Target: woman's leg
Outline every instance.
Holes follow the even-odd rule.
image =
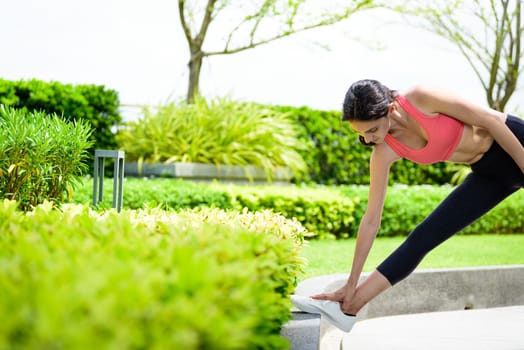
[[[427,253],[456,233],[483,215],[505,198],[518,189],[515,187],[504,185],[499,182],[486,179],[472,172],[463,183],[459,186],[419,225],[414,229],[406,239],[362,284],[358,286],[350,305],[343,304],[343,312],[355,314],[368,302],[388,288],[408,276],[416,267]]]

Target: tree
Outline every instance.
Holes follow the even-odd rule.
[[[522,66],[522,54],[521,41],[523,29],[521,21],[521,0],[457,0],[452,2],[446,1],[432,2],[430,7],[410,9],[406,12],[424,17],[425,21],[424,27],[457,45],[461,52],[466,58],[481,82],[486,94],[487,101],[490,107],[502,111],[518,87],[517,83]]]
[[[189,69],[189,82],[186,101],[191,103],[199,92],[200,75],[203,59],[210,56],[232,54],[247,50],[301,32],[338,23],[346,19],[355,12],[375,7],[373,0],[310,0],[205,0],[196,0],[190,1],[178,0],[179,17],[190,50]],[[206,51],[204,47],[205,40],[210,32],[220,44],[219,49]],[[198,24],[196,19],[199,15],[201,19]]]

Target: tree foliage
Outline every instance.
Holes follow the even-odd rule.
[[[335,0],[314,1],[302,0],[202,0],[190,1],[178,0],[179,17],[188,45],[190,53],[189,65],[189,83],[187,97],[187,102],[192,102],[199,91],[199,82],[202,63],[204,58],[216,55],[232,54],[247,50],[297,33],[331,25],[343,21],[358,11],[375,7],[375,0],[353,0],[349,1]],[[209,47],[204,44],[208,36],[212,36],[215,47]]]
[[[453,1],[446,1],[432,2],[430,6],[421,7],[418,2],[413,6],[406,7],[404,11],[424,18],[423,26],[456,45],[472,67],[481,82],[486,94],[487,102],[492,108],[503,111],[509,100],[518,87],[518,80],[522,66],[521,58],[523,54],[521,44],[523,28],[522,23],[521,0],[457,0]]]

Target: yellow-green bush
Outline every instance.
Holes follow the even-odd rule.
[[[0,205],[0,312],[3,316],[0,325],[0,348],[21,349],[266,349],[286,348],[290,345],[279,333],[281,325],[290,318],[290,303],[287,297],[292,291],[303,264],[299,252],[305,230],[300,224],[267,211],[258,213],[237,213],[211,209],[173,213],[156,209],[148,210],[97,213],[82,205],[64,205],[60,212],[47,203],[26,214],[18,210],[15,202],[4,200]]]
[[[271,209],[288,218],[295,218],[317,238],[348,238],[351,233],[356,230],[357,224],[354,217],[355,205],[359,199],[341,196],[338,192],[330,188],[287,187],[271,186],[234,186],[214,185],[212,188],[225,190],[232,198],[233,204],[238,208],[246,208],[251,211],[255,211]]]

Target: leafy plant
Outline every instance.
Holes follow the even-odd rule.
[[[21,209],[27,210],[46,200],[54,201],[59,203],[72,197],[72,188],[78,183],[81,175],[85,174],[87,167],[85,160],[88,155],[86,151],[92,144],[89,140],[92,131],[85,121],[78,121],[74,123],[66,122],[56,115],[47,115],[42,112],[29,112],[8,107],[0,106],[0,198],[14,199],[18,201]]]
[[[79,119],[89,123],[92,128],[97,131],[90,134],[90,139],[95,147],[102,149],[111,149],[116,146],[114,133],[112,129],[121,122],[122,118],[119,112],[119,101],[118,94],[115,90],[107,89],[103,86],[88,84],[71,85],[54,81],[48,82],[35,79],[15,81],[0,79],[0,103],[18,109],[25,108],[30,111],[40,111],[50,115],[56,114],[62,116],[66,121],[74,122]]]
[[[257,211],[271,209],[288,218],[293,218],[297,220],[312,233],[310,237],[323,238],[347,238],[349,234],[356,230],[356,225],[354,215],[355,203],[358,199],[348,198],[340,195],[337,191],[330,188],[284,187],[238,187],[228,186],[227,191],[231,196],[235,205],[239,209],[246,208],[252,211]],[[224,188],[224,186],[216,185],[211,188]]]
[[[471,169],[470,166],[462,164],[455,164],[450,167],[450,171],[453,171],[454,173],[450,181],[451,184],[457,185],[463,182],[467,176],[471,173]]]
[[[290,343],[280,335],[281,326],[289,320],[291,303],[288,297],[303,269],[304,261],[300,256],[304,230],[299,223],[270,212],[242,213],[208,209],[174,212],[155,209],[117,212],[112,210],[97,214],[84,205],[63,205],[60,210],[54,210],[49,202],[38,206],[31,212],[23,213],[16,209],[16,202],[5,200],[0,205],[0,315],[7,315],[0,323],[0,348],[5,349],[210,349],[287,349]]]
[[[252,165],[264,167],[269,177],[279,167],[287,167],[296,175],[306,172],[306,165],[299,151],[305,151],[305,146],[297,137],[297,127],[287,114],[277,112],[256,104],[236,102],[224,98],[208,101],[199,98],[194,104],[174,103],[159,107],[154,113],[148,108],[144,108],[144,117],[137,121],[129,123],[117,133],[117,142],[125,151],[128,160],[142,160],[146,162],[182,162],[209,163],[218,165],[238,165],[243,166]]]
[[[450,185],[442,186],[432,186],[428,185],[410,186],[400,184],[389,187],[383,211],[381,226],[377,236],[398,236],[407,235],[433,211],[447,196],[455,187]],[[520,217],[524,204],[524,191],[517,191],[475,222],[463,229],[460,233],[467,234],[490,233],[503,234],[524,233],[524,221],[512,219]],[[364,213],[367,202],[368,186],[339,186],[338,191],[351,198],[359,197],[363,200],[358,201],[355,210],[355,219],[358,223]]]

